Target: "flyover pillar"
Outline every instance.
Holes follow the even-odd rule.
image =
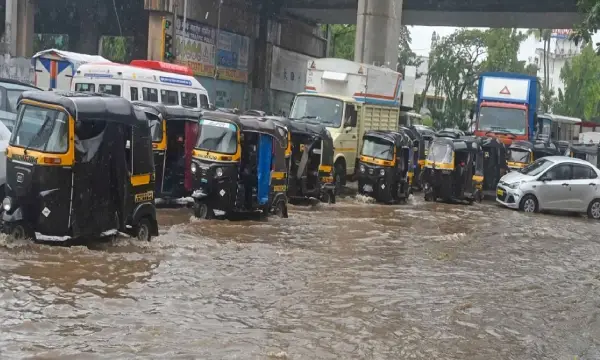
[[[398,50],[403,0],[358,0],[357,21],[357,27],[355,43],[355,52],[354,61],[380,66],[385,66],[390,68],[396,70],[398,58]]]

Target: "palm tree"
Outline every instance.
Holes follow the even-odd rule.
[[[549,87],[549,69],[550,47],[550,42],[552,33],[552,29],[529,29],[527,32],[528,35],[533,35],[537,41],[543,41],[543,66],[544,70],[543,79],[543,89],[542,93],[546,94],[550,94]],[[544,111],[548,111],[548,109],[543,109]]]

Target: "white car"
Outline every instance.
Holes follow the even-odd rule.
[[[527,212],[537,212],[541,210],[550,210],[585,213],[591,218],[600,220],[600,170],[588,162],[583,160],[562,156],[549,156],[537,160],[519,171],[512,171],[501,178],[497,187],[496,202],[510,208],[517,209]]]

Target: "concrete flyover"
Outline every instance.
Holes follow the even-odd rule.
[[[396,8],[400,8],[401,23],[407,25],[473,27],[494,27],[545,28],[570,28],[580,19],[576,6],[576,0],[559,0],[549,1],[535,0],[529,1],[515,0],[370,0],[379,3],[395,3]],[[357,16],[362,0],[282,0],[285,8],[289,13],[324,24],[353,24],[357,22]]]

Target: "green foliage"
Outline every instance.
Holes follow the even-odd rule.
[[[483,41],[487,50],[487,56],[481,65],[485,71],[501,71],[508,72],[525,73],[526,61],[520,61],[517,57],[521,43],[527,39],[528,35],[515,29],[490,29],[484,32]]]
[[[134,39],[131,37],[109,36],[103,36],[101,39],[101,55],[109,60],[116,62],[125,63],[129,63],[132,59],[132,52]]]
[[[422,121],[423,125],[431,127],[435,126],[434,125],[432,117],[428,115],[424,115]]]
[[[33,49],[34,54],[40,51],[50,49],[64,50],[68,50],[69,44],[69,38],[68,34],[35,34],[34,38]]]
[[[577,44],[581,41],[588,43],[592,43],[592,35],[596,33],[600,28],[600,0],[578,0],[577,4],[580,12],[583,13],[583,18],[580,24],[576,24],[575,28],[571,37]],[[600,45],[597,42],[596,46]]]
[[[561,90],[558,93],[557,101],[553,108],[553,112],[568,116],[590,119],[598,115],[600,107],[600,79],[597,74],[600,74],[600,59],[596,54],[591,45],[587,45],[580,54],[576,56],[562,68],[560,76],[565,88],[564,94]]]
[[[411,49],[411,44],[412,40],[411,36],[410,31],[406,26],[402,26],[399,40],[398,71],[404,74],[405,66],[414,66],[418,68],[421,65],[422,61]],[[416,76],[418,79],[422,74],[417,73]]]
[[[329,57],[339,58],[354,61],[354,50],[356,30],[356,25],[340,24],[330,25],[331,37],[331,44]]]

